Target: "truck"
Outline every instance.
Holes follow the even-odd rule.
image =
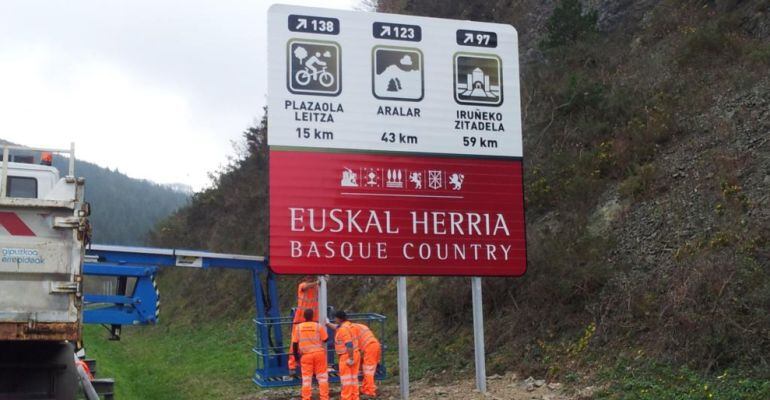
[[[79,385],[74,353],[81,340],[83,303],[82,282],[82,269],[85,247],[89,239],[89,205],[84,200],[84,180],[75,176],[74,144],[68,149],[32,148],[8,145],[2,145],[2,169],[0,179],[0,398],[43,398],[70,399],[74,397]],[[66,176],[61,177],[58,169],[52,166],[53,153],[69,156],[69,167]]]

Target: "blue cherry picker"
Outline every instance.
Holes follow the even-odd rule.
[[[288,369],[289,341],[293,310],[282,315],[279,306],[277,276],[269,270],[266,257],[215,253],[187,250],[99,245],[87,246],[83,270],[84,275],[114,281],[108,294],[84,294],[83,323],[104,325],[109,331],[111,340],[119,340],[122,326],[150,325],[158,323],[160,314],[160,295],[156,282],[159,269],[176,267],[209,269],[220,268],[241,270],[251,275],[255,304],[255,315],[254,319],[256,343],[252,350],[256,356],[256,366],[252,380],[258,387],[269,388],[301,385],[301,380]],[[367,322],[378,331],[380,338],[385,339],[384,324],[386,317],[375,313],[352,313],[350,319]],[[334,368],[330,373],[330,381],[339,382],[334,357],[333,344],[330,340],[329,363]],[[386,377],[387,371],[384,362],[378,366],[376,377],[379,381]]]

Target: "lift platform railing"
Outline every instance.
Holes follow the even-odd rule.
[[[290,340],[286,340],[287,344],[275,345],[275,341],[269,336],[265,337],[264,332],[276,331],[280,332],[282,338],[290,338],[293,327],[293,311],[287,316],[254,319],[257,343],[253,350],[257,357],[257,367],[253,380],[258,386],[267,388],[293,386],[301,384],[299,374],[288,369],[288,358],[291,352]],[[385,323],[387,318],[383,315],[375,313],[351,313],[347,315],[351,321],[366,323],[377,335],[383,349],[383,354],[387,349],[385,330]],[[328,364],[330,368],[329,375],[330,382],[339,382],[338,367],[335,357],[333,339],[335,331],[328,329],[330,339],[327,344],[327,350]],[[387,378],[387,369],[384,360],[378,365],[375,377],[378,381]],[[334,315],[331,307],[327,315]]]

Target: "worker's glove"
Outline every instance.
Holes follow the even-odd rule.
[[[353,366],[354,364],[354,360],[352,359],[348,359],[346,362],[347,365],[349,366]]]

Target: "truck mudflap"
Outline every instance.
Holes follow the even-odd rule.
[[[40,322],[33,323],[29,322],[0,322],[0,341],[70,341],[74,342],[80,340],[80,327],[78,322],[68,323]]]

